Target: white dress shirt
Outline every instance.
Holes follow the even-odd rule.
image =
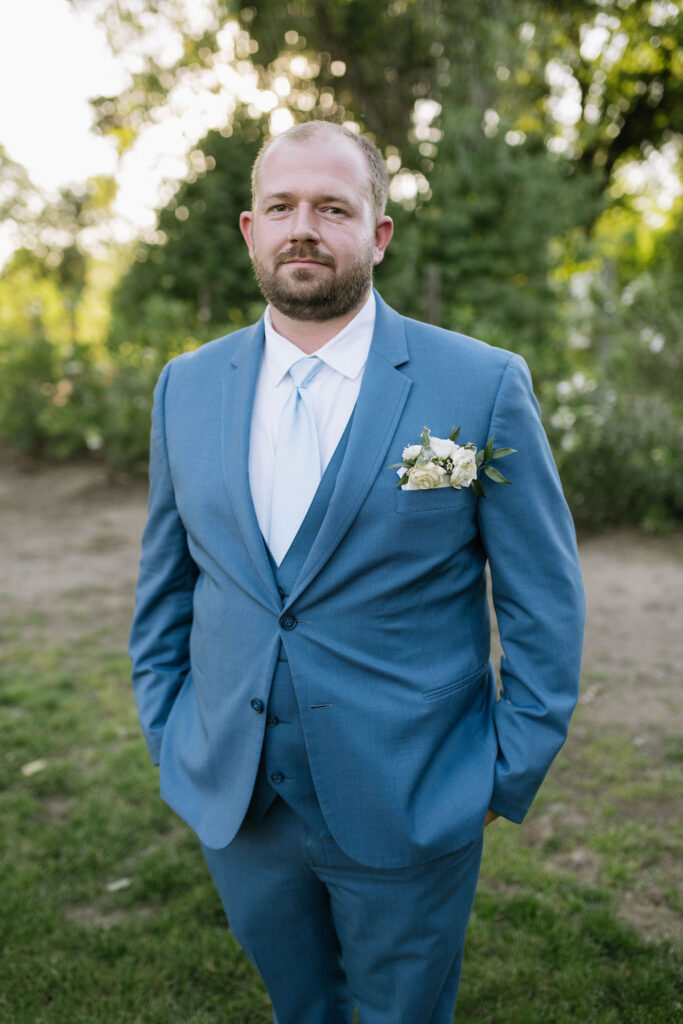
[[[314,353],[324,364],[308,387],[319,437],[322,475],[330,461],[345,429],[357,399],[374,329],[376,303],[372,291],[367,301],[351,322],[339,333]],[[276,437],[282,409],[295,386],[288,369],[306,354],[273,328],[269,307],[265,315],[265,345],[255,393],[252,415],[249,454],[249,475],[252,497],[259,525],[264,537],[269,538]]]

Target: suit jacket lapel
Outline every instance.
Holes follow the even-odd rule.
[[[328,561],[348,530],[377,475],[385,467],[388,450],[411,386],[411,380],[395,368],[409,360],[402,318],[385,304],[375,291],[377,307],[373,338],[354,414],[345,455],[324,520],[289,597],[288,604],[294,600]]]
[[[273,601],[277,592],[275,581],[254,508],[249,480],[248,459],[253,401],[260,367],[264,341],[263,319],[247,330],[243,342],[233,356],[222,388],[222,420],[221,441],[224,482],[247,550]]]

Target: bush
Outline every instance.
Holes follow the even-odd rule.
[[[7,333],[0,336],[0,437],[23,450],[54,459],[63,459],[86,452],[97,452],[111,466],[142,472],[146,469],[153,390],[160,371],[170,357],[197,346],[200,342],[188,333],[185,304],[181,302],[168,302],[153,295],[145,306],[140,322],[132,329],[113,331],[110,347],[62,342],[48,338],[45,333],[26,339]]]
[[[100,448],[104,434],[103,399],[104,379],[89,346],[77,343],[64,347],[41,336],[25,339],[5,334],[0,340],[0,436],[23,450],[60,459],[66,458],[78,452]]]
[[[548,419],[547,425],[567,498],[578,528],[596,528],[629,524],[655,531],[670,530],[683,521],[683,476],[679,470],[683,460],[683,421],[676,403],[662,394],[619,392],[605,384],[587,392],[579,379],[574,395],[566,395]]]

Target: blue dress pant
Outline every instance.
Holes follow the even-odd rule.
[[[247,820],[232,843],[223,849],[202,849],[234,934],[262,977],[273,1004],[275,1024],[352,1024],[354,1004],[361,1024],[452,1024],[461,968],[465,935],[477,884],[482,848],[482,837],[456,851],[416,867],[379,870],[358,864],[344,854],[330,835],[314,829],[278,797],[260,821]]]

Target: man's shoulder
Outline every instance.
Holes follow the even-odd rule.
[[[511,360],[521,359],[510,351],[493,345],[460,332],[406,317],[401,316],[404,326],[411,359],[417,359],[428,365],[440,366],[456,366],[462,371],[490,372],[496,374],[502,373]]]
[[[243,348],[257,339],[260,321],[202,344],[198,347],[180,354],[171,359],[169,365],[178,370],[185,372],[200,372],[215,371],[238,358]]]

